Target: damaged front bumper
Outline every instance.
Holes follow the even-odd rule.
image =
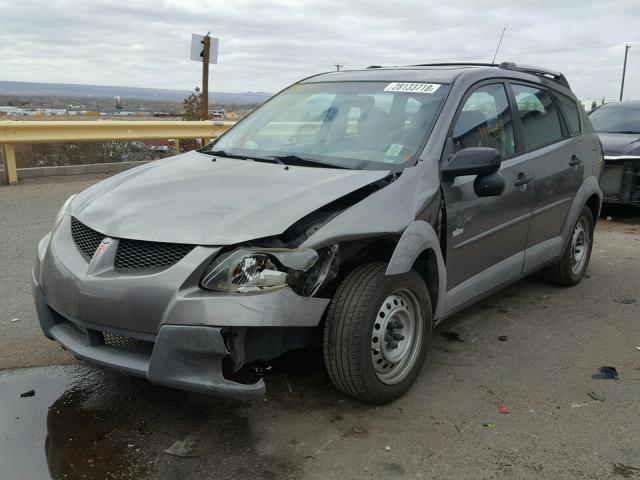
[[[605,163],[600,183],[604,196],[604,203],[610,203],[640,206],[640,157],[636,156],[605,156]]]
[[[243,399],[262,398],[266,388],[262,380],[252,384],[237,383],[228,379],[243,365],[258,360],[271,360],[285,351],[306,345],[321,319],[330,299],[300,296],[287,287],[266,293],[250,295],[226,294],[208,291],[198,287],[202,272],[218,249],[198,246],[172,267],[159,272],[144,274],[120,273],[113,268],[109,255],[117,245],[117,240],[110,244],[100,258],[108,261],[103,264],[87,263],[70,238],[68,220],[40,242],[32,276],[32,291],[40,324],[45,335],[82,360],[126,374],[145,378],[156,384],[214,395]]]
[[[163,325],[155,337],[139,335],[133,332],[118,331],[84,323],[76,319],[68,319],[49,307],[41,290],[34,280],[32,286],[39,321],[45,335],[58,343],[77,358],[125,374],[145,378],[155,384],[213,395],[241,399],[261,399],[265,392],[265,385],[262,379],[253,384],[242,384],[225,379],[222,369],[222,360],[230,354],[219,327],[175,325]]]

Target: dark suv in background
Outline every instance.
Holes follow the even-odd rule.
[[[604,148],[605,160],[603,173],[600,182],[604,195],[604,201],[608,203],[640,206],[640,101],[628,101],[607,103],[592,111],[589,116],[595,130],[599,135]]]
[[[599,140],[562,73],[507,63],[499,65],[465,64],[427,65],[334,72],[309,77],[282,91],[202,150],[159,160],[106,179],[68,200],[57,215],[52,232],[40,242],[32,281],[39,319],[45,334],[79,358],[164,385],[239,398],[263,397],[265,382],[241,383],[233,375],[250,362],[270,360],[286,351],[312,344],[323,346],[326,367],[334,384],[344,393],[377,404],[401,397],[419,375],[435,324],[493,292],[536,271],[557,285],[577,285],[587,269],[602,196],[598,183],[602,162]]]

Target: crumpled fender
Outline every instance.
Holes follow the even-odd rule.
[[[395,235],[400,236],[405,229],[419,217],[430,223],[436,218],[439,205],[439,173],[436,159],[432,158],[419,163],[415,166],[406,168],[394,182],[372,194],[358,203],[347,209],[328,222],[299,246],[302,248],[312,248],[317,249],[335,243],[387,235]]]
[[[439,317],[444,306],[444,298],[446,291],[446,270],[437,234],[431,224],[437,221],[440,205],[440,177],[436,155],[427,155],[424,160],[412,167],[406,168],[397,180],[344,211],[326,224],[300,245],[300,248],[311,248],[318,249],[331,244],[362,239],[370,239],[378,236],[393,235],[400,237],[387,269],[386,275],[394,275],[409,271],[420,254],[427,249],[433,250],[437,261],[439,289],[435,317]]]

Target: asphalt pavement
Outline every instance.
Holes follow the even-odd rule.
[[[640,479],[640,210],[608,208],[598,225],[588,276],[575,288],[555,288],[532,275],[454,316],[436,329],[434,347],[415,386],[405,397],[389,405],[376,408],[344,397],[331,386],[316,350],[293,353],[262,368],[269,394],[264,402],[236,402],[163,388],[81,364],[39,333],[29,289],[29,273],[38,240],[46,233],[59,206],[70,196],[105,176],[80,176],[26,181],[15,187],[0,187],[0,480],[30,479],[288,479],[402,478],[425,479]],[[616,367],[619,379],[593,379],[603,365]],[[164,452],[172,447],[189,455],[181,458]]]

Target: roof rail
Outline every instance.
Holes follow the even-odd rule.
[[[489,63],[485,63],[463,62],[448,62],[446,63],[430,63],[411,65],[412,66],[478,66],[493,67],[497,67],[499,64]]]
[[[565,76],[561,72],[555,71],[540,67],[528,65],[516,64],[513,62],[502,62],[499,66],[499,68],[537,75],[546,77],[555,81],[566,88],[570,88]]]
[[[565,76],[560,72],[555,71],[540,67],[528,65],[517,64],[513,62],[503,62],[499,64],[491,63],[456,62],[452,62],[450,63],[430,63],[411,65],[412,66],[473,66],[496,67],[507,70],[517,71],[541,76],[555,81],[566,88],[570,88]]]

